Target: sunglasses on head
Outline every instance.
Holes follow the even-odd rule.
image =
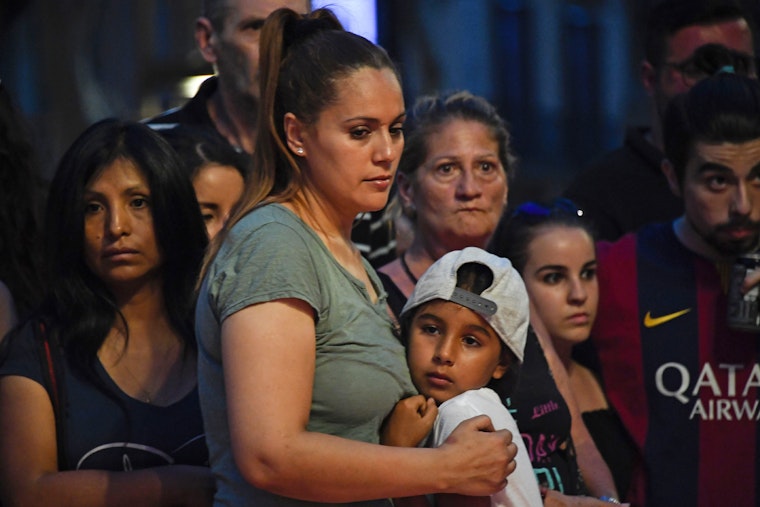
[[[583,211],[576,206],[571,200],[564,198],[557,198],[548,206],[531,201],[525,203],[517,207],[512,214],[513,218],[524,218],[534,220],[539,220],[551,217],[562,216],[566,216],[579,217],[583,216]]]

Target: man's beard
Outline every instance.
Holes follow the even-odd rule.
[[[727,256],[735,256],[751,252],[757,250],[760,242],[760,222],[753,221],[748,218],[734,219],[727,223],[719,225],[706,234],[700,234],[705,242],[722,255]],[[725,239],[724,233],[736,228],[752,229],[752,233],[744,238],[734,239]]]

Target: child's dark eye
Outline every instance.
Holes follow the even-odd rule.
[[[422,331],[427,334],[434,335],[434,334],[438,334],[439,331],[437,327],[432,325],[426,325],[421,327]]]
[[[475,337],[471,336],[464,336],[462,340],[466,345],[471,346],[480,346],[480,343]]]

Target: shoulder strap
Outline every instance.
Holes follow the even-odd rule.
[[[47,391],[54,409],[57,443],[58,465],[59,470],[67,470],[66,455],[66,432],[65,415],[66,409],[63,370],[63,355],[58,340],[48,332],[45,322],[41,319],[33,323],[33,327],[41,363],[44,386]]]

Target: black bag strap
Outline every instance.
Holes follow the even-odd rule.
[[[65,383],[63,375],[63,353],[59,342],[52,334],[48,332],[46,323],[41,319],[32,323],[37,345],[44,385],[53,406],[55,421],[57,445],[58,465],[59,470],[67,470],[66,447],[66,412]]]

